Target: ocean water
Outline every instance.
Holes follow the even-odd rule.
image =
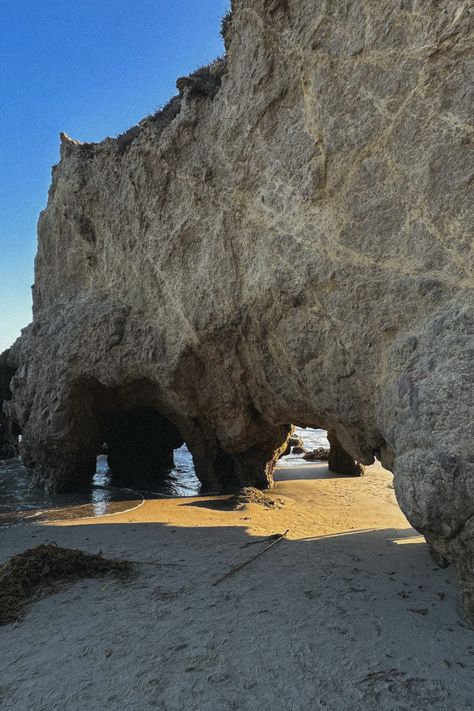
[[[89,489],[81,493],[67,494],[50,494],[38,488],[31,487],[27,471],[19,458],[0,462],[0,527],[29,522],[88,516],[99,516],[109,513],[118,513],[134,506],[143,499],[194,496],[200,493],[200,483],[195,475],[192,456],[184,445],[175,451],[174,465],[165,478],[148,488],[115,486],[109,473],[106,455],[98,455],[96,472]],[[301,429],[297,427],[296,434],[302,437],[307,450],[329,445],[324,430]],[[300,466],[304,461],[301,456],[290,454],[280,460],[278,467]]]
[[[321,429],[299,428],[297,427],[294,435],[302,438],[304,442],[304,448],[309,451],[321,447],[329,448],[329,444],[326,431]],[[295,455],[291,454],[281,459],[278,466],[285,467],[299,466],[307,461],[302,458],[302,455]]]

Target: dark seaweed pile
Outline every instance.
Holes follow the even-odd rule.
[[[0,625],[20,619],[26,605],[44,595],[56,592],[62,584],[85,578],[97,577],[113,571],[120,576],[130,575],[133,564],[124,560],[108,560],[101,555],[89,554],[77,549],[62,548],[54,544],[44,544],[35,548],[27,550],[11,558],[0,567]]]

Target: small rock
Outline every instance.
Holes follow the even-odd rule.
[[[303,459],[310,461],[327,461],[329,457],[329,448],[320,447],[308,452],[303,455]]]
[[[296,454],[294,455],[301,454],[305,454],[306,452],[305,448],[300,446],[296,446],[292,448],[292,454]]]

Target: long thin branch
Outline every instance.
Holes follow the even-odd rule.
[[[214,587],[221,582],[234,574],[242,568],[271,548],[283,539],[289,531],[288,528],[284,533],[279,536],[269,545],[247,560],[240,564],[234,567],[228,572],[224,575],[216,580],[213,584]]]

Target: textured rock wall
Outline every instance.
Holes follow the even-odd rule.
[[[8,412],[8,403],[11,399],[12,395],[10,388],[10,383],[17,369],[17,364],[10,349],[0,354],[0,459],[7,459],[18,455],[17,440],[18,430],[15,424],[10,417],[8,417],[2,406],[5,402],[5,408]]]
[[[377,456],[394,472],[397,497],[408,518],[444,556],[457,561],[465,584],[467,607],[474,577],[473,324],[472,167],[472,11],[468,4],[452,0],[237,0],[226,28],[227,58],[200,75],[179,80],[180,98],[117,139],[84,145],[62,136],[60,164],[54,168],[48,206],[40,217],[33,322],[17,346],[22,364],[13,381],[15,415],[23,429],[26,459],[41,481],[53,487],[72,485],[91,475],[95,454],[114,413],[150,407],[177,428],[193,454],[198,475],[210,488],[243,484],[270,485],[273,464],[291,423],[330,428],[350,455],[367,465]]]

